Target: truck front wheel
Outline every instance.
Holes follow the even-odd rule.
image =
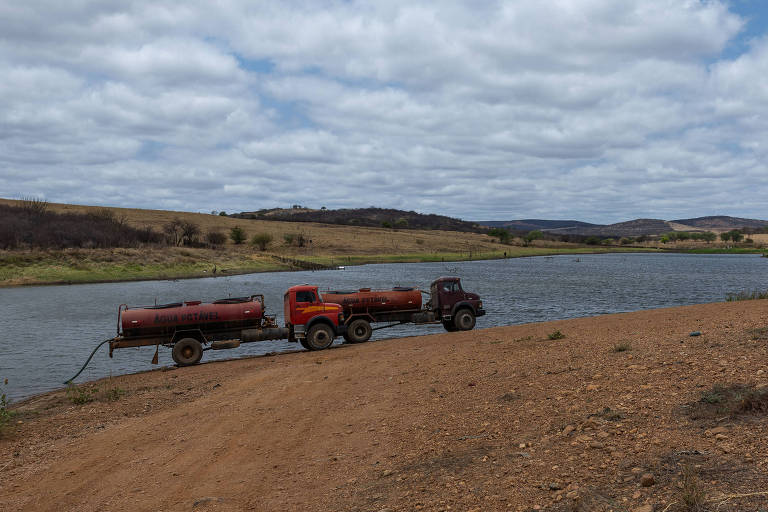
[[[454,317],[454,324],[457,329],[463,331],[471,330],[474,328],[476,321],[475,315],[468,309],[460,309]]]
[[[345,334],[345,339],[351,343],[360,343],[368,341],[372,334],[372,329],[370,323],[366,320],[361,318],[352,321],[348,326],[346,336]]]
[[[172,351],[172,357],[178,366],[188,366],[197,364],[201,360],[203,352],[202,350],[202,346],[199,341],[193,338],[183,338],[174,344]]]
[[[324,324],[317,324],[312,326],[307,333],[305,341],[308,349],[314,351],[326,349],[332,345],[334,337],[331,328]]]

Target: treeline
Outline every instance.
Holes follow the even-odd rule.
[[[487,229],[472,222],[435,214],[421,214],[414,211],[406,211],[394,209],[374,208],[345,209],[331,210],[322,208],[318,210],[306,210],[299,205],[293,205],[292,209],[275,209],[236,213],[229,216],[237,218],[295,222],[311,222],[366,227],[379,227],[399,229],[438,230],[446,230],[466,232],[485,232]]]
[[[537,230],[525,232],[500,228],[493,228],[488,231],[489,236],[498,238],[500,243],[511,244],[516,237],[521,240],[524,245],[528,245],[534,240],[542,239],[551,241],[592,245],[617,244],[622,245],[629,245],[651,241],[658,241],[665,244],[670,242],[685,241],[701,241],[710,243],[718,239],[725,242],[739,242],[752,243],[753,239],[745,238],[745,232],[762,232],[764,229],[750,230],[740,230],[736,229],[718,234],[710,231],[698,232],[674,231],[658,235],[642,235],[634,237],[628,237],[563,234],[554,234]]]
[[[57,213],[49,210],[46,201],[32,199],[22,201],[19,206],[0,205],[0,249],[41,248],[45,249],[130,247],[164,242],[163,236],[149,228],[135,228],[126,224],[125,219],[117,217],[111,210],[103,209],[90,213]]]

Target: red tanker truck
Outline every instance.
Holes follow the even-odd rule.
[[[180,366],[194,365],[200,361],[204,351],[236,348],[242,343],[270,340],[286,340],[299,343],[309,350],[321,350],[329,347],[337,336],[344,336],[346,340],[356,343],[368,341],[372,331],[371,322],[396,322],[383,328],[408,322],[417,323],[442,323],[448,331],[473,329],[476,317],[485,314],[479,296],[462,290],[459,278],[445,278],[434,281],[431,286],[430,299],[422,309],[422,292],[411,288],[396,288],[386,291],[361,290],[357,292],[327,292],[321,297],[316,286],[303,285],[289,288],[284,297],[284,327],[278,327],[275,317],[265,314],[264,295],[223,299],[208,303],[193,301],[138,307],[118,306],[117,336],[109,341],[111,358],[115,349],[121,348],[162,345],[172,348],[172,359]],[[157,349],[153,361],[157,363]]]
[[[430,299],[422,306],[422,291],[414,288],[398,287],[388,290],[372,290],[368,288],[362,288],[357,291],[322,291],[323,300],[342,305],[346,330],[343,336],[348,342],[359,343],[367,341],[372,336],[372,331],[406,323],[422,324],[431,323],[441,323],[447,331],[471,330],[475,327],[476,317],[485,315],[479,295],[463,291],[459,277],[440,277],[430,285]],[[370,324],[388,322],[388,325],[373,328]]]

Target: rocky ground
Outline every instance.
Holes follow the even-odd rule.
[[[119,377],[71,390],[48,394],[17,405],[13,422],[0,439],[0,510],[130,510],[229,511],[250,510],[393,511],[397,510],[630,511],[768,511],[768,307],[761,300],[657,310],[383,341],[313,353],[305,352],[230,361]]]

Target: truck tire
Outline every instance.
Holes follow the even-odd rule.
[[[445,330],[449,332],[455,332],[458,330],[454,325],[452,320],[448,321],[443,319],[442,324]]]
[[[310,350],[310,348],[308,344],[307,343],[305,338],[301,338],[298,340],[302,347],[308,350]]]
[[[471,330],[474,328],[476,321],[475,315],[468,309],[460,309],[454,316],[453,321],[455,326],[457,330],[462,331],[466,331]]]
[[[305,340],[308,349],[314,351],[326,349],[332,345],[334,338],[333,330],[325,324],[316,324],[311,327],[307,333]]]
[[[202,346],[199,341],[193,338],[183,338],[175,343],[172,350],[172,357],[178,366],[190,366],[199,363],[203,355]]]
[[[360,318],[354,320],[348,325],[347,332],[344,338],[351,343],[362,343],[368,341],[372,334],[372,329],[370,323],[364,319]]]

